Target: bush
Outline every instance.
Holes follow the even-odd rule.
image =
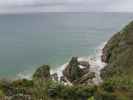
[[[32,80],[22,79],[20,80],[16,80],[12,82],[12,86],[17,87],[33,87],[33,81]]]

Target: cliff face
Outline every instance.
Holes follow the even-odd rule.
[[[132,22],[128,24],[125,28],[116,34],[110,39],[106,45],[103,50],[103,53],[102,60],[107,63],[109,64],[102,70],[101,76],[103,77],[103,79],[109,78],[114,76],[114,77],[118,76],[132,78],[133,80],[132,74],[133,76],[133,20]]]

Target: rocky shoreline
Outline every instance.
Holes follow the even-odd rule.
[[[65,67],[62,71],[62,76],[59,76],[58,73],[53,73],[51,76],[53,80],[58,81],[59,81],[66,84],[68,83],[70,84],[71,82],[71,84],[75,83],[80,84],[87,84],[90,85],[88,84],[92,85],[91,84],[95,85],[93,84],[97,85],[101,83],[102,81],[102,79],[100,77],[100,71],[98,67],[100,66],[96,64],[96,59],[94,58],[90,58],[86,60],[83,60],[82,58],[82,60],[77,57],[72,57],[68,64],[67,63]],[[103,66],[105,65],[103,62]]]
[[[57,71],[52,72],[52,74],[51,75],[53,80],[61,82],[67,84],[67,83],[70,84],[77,83],[81,84],[96,85],[100,85],[98,84],[102,83],[102,78],[101,80],[100,73],[101,69],[103,69],[106,64],[107,63],[102,62],[103,49],[106,43],[105,41],[97,50],[97,55],[92,57],[81,58],[77,57],[72,57],[69,61],[68,63],[64,64],[60,71],[61,72],[55,72]]]
[[[84,88],[84,86],[88,86],[87,87],[86,89],[93,91],[94,91],[93,88],[96,86],[100,85],[102,82],[100,75],[101,67],[102,69],[105,64],[103,63],[101,61],[101,54],[98,55],[99,59],[97,60],[96,57],[90,57],[87,59],[83,59],[76,57],[72,57],[69,62],[65,66],[62,70],[62,76],[58,75],[58,73],[51,73],[51,70],[49,65],[43,65],[38,68],[34,73],[31,79],[31,80],[26,79],[22,79],[10,81],[9,82],[1,80],[0,86],[4,87],[4,90],[6,95],[6,99],[2,99],[4,100],[32,100],[33,98],[31,99],[31,94],[33,94],[33,89],[34,85],[38,84],[39,81],[42,81],[43,84],[45,84],[50,81],[52,84],[56,85],[57,83],[60,84],[64,85],[62,89],[64,89],[67,87],[74,88],[78,86],[83,86],[82,88]],[[49,93],[49,95],[56,95],[53,93],[57,90],[54,88],[50,89],[48,89]],[[98,65],[102,63],[103,64],[102,67],[100,65]],[[41,99],[44,100],[50,100],[48,99]],[[87,95],[90,94],[90,92],[88,92]],[[44,87],[46,86],[42,86],[39,88]],[[101,62],[99,64],[98,60]],[[92,88],[91,90],[90,88],[91,86]],[[70,100],[72,99],[68,99],[66,100]],[[99,51],[102,51],[102,47],[101,50]],[[83,99],[78,99],[81,100]],[[41,84],[40,82],[39,84]],[[38,89],[37,91],[39,91]],[[35,100],[37,100],[36,98]]]
[[[64,69],[62,69],[62,76],[59,77],[58,73],[50,73],[50,66],[48,65],[43,65],[38,68],[33,75],[31,80],[23,79],[19,80],[7,81],[0,81],[0,98],[7,97],[2,100],[132,100],[133,94],[133,72],[132,74],[133,68],[133,21],[127,25],[124,29],[114,35],[107,43],[102,50],[102,54],[101,52],[98,56],[98,60],[94,57],[95,58],[91,57],[87,60],[82,60],[77,57],[72,57],[68,64],[67,63]]]

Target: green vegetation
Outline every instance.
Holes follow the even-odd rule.
[[[44,82],[41,81],[37,82],[37,83],[33,89],[34,89],[33,95],[36,100],[39,99],[43,98],[45,100],[87,100],[87,98],[91,97],[94,93],[95,89],[94,87],[82,86],[83,85],[78,86],[74,86],[64,85],[60,83],[51,81],[49,81],[45,82],[47,81]]]
[[[33,82],[32,82],[28,80],[22,81],[18,80],[14,82],[13,82],[9,85],[7,86],[11,89],[7,88],[5,89],[4,85],[3,87],[1,86],[0,96],[12,96],[13,100],[22,100],[18,98],[23,98],[27,96],[33,100],[88,100],[91,96],[91,99],[89,100],[93,100],[92,97],[94,94],[96,87],[91,87],[82,85],[78,85],[74,86],[66,85],[56,82],[52,81],[48,81],[38,80],[34,81],[34,85],[33,83],[32,85]],[[27,100],[31,100],[29,99],[24,99]],[[3,89],[4,88],[4,91]],[[10,90],[10,93],[9,91]]]
[[[105,67],[101,76],[105,79],[113,76],[115,77],[118,76],[127,76],[127,77],[132,79],[133,73],[132,74],[133,66],[133,22],[130,23],[130,24],[126,26],[123,30],[112,37],[105,47],[104,50],[106,52],[105,57],[106,55],[106,62],[108,63],[107,67]]]
[[[95,91],[96,91],[96,86],[80,85],[65,85],[65,84],[58,81],[53,81],[51,78],[49,68],[50,70],[49,66],[45,65],[42,66],[38,68],[38,71],[37,69],[34,75],[33,73],[33,78],[32,80],[22,79],[11,81],[1,81],[0,84],[0,95],[1,97],[5,96],[13,98],[10,100],[88,100],[88,98],[92,99]],[[6,99],[9,100],[11,99]]]
[[[104,49],[104,58],[107,58],[103,60],[108,63],[107,65],[102,71],[101,75],[104,80],[104,84],[103,87],[104,87],[106,91],[110,91],[115,95],[117,99],[115,100],[132,100],[133,94],[133,71],[132,73],[133,69],[133,22],[131,22],[121,31],[112,37],[107,44]]]

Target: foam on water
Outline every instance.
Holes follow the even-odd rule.
[[[27,74],[21,73],[20,72],[17,76],[17,78],[21,79],[25,78],[23,79],[32,79],[32,73]]]
[[[54,70],[51,70],[52,75],[53,73],[57,73],[59,77],[63,76],[63,74],[62,73],[65,68],[68,64],[69,62],[66,63],[58,67]]]
[[[27,79],[31,80],[34,72],[35,72],[36,69],[32,69],[34,68],[30,69],[26,69],[25,71],[21,72],[20,72],[16,75],[15,79],[24,79],[22,78]]]
[[[106,43],[105,41],[103,44],[98,47],[96,51],[96,55],[92,58],[90,60],[90,66],[91,64],[90,69],[91,71],[96,73],[96,78],[93,79],[94,83],[97,84],[101,83],[102,81],[101,77],[100,76],[101,69],[103,69],[106,64],[107,63],[102,62],[101,58],[102,54],[102,50]]]
[[[95,54],[95,55],[83,57],[79,57],[78,60],[79,61],[86,61],[90,63],[90,70],[91,72],[95,72],[96,74],[96,78],[93,79],[93,82],[96,84],[100,84],[98,83],[102,82],[102,80],[100,76],[100,72],[103,67],[104,69],[104,67],[106,64],[105,63],[101,61],[102,50],[106,43],[105,41],[103,44],[98,47],[97,48]],[[67,65],[68,65],[69,61],[68,62],[62,65],[54,70],[50,71],[53,73],[56,73],[60,76],[58,77],[62,76],[62,72]],[[82,67],[81,65],[80,67]]]

